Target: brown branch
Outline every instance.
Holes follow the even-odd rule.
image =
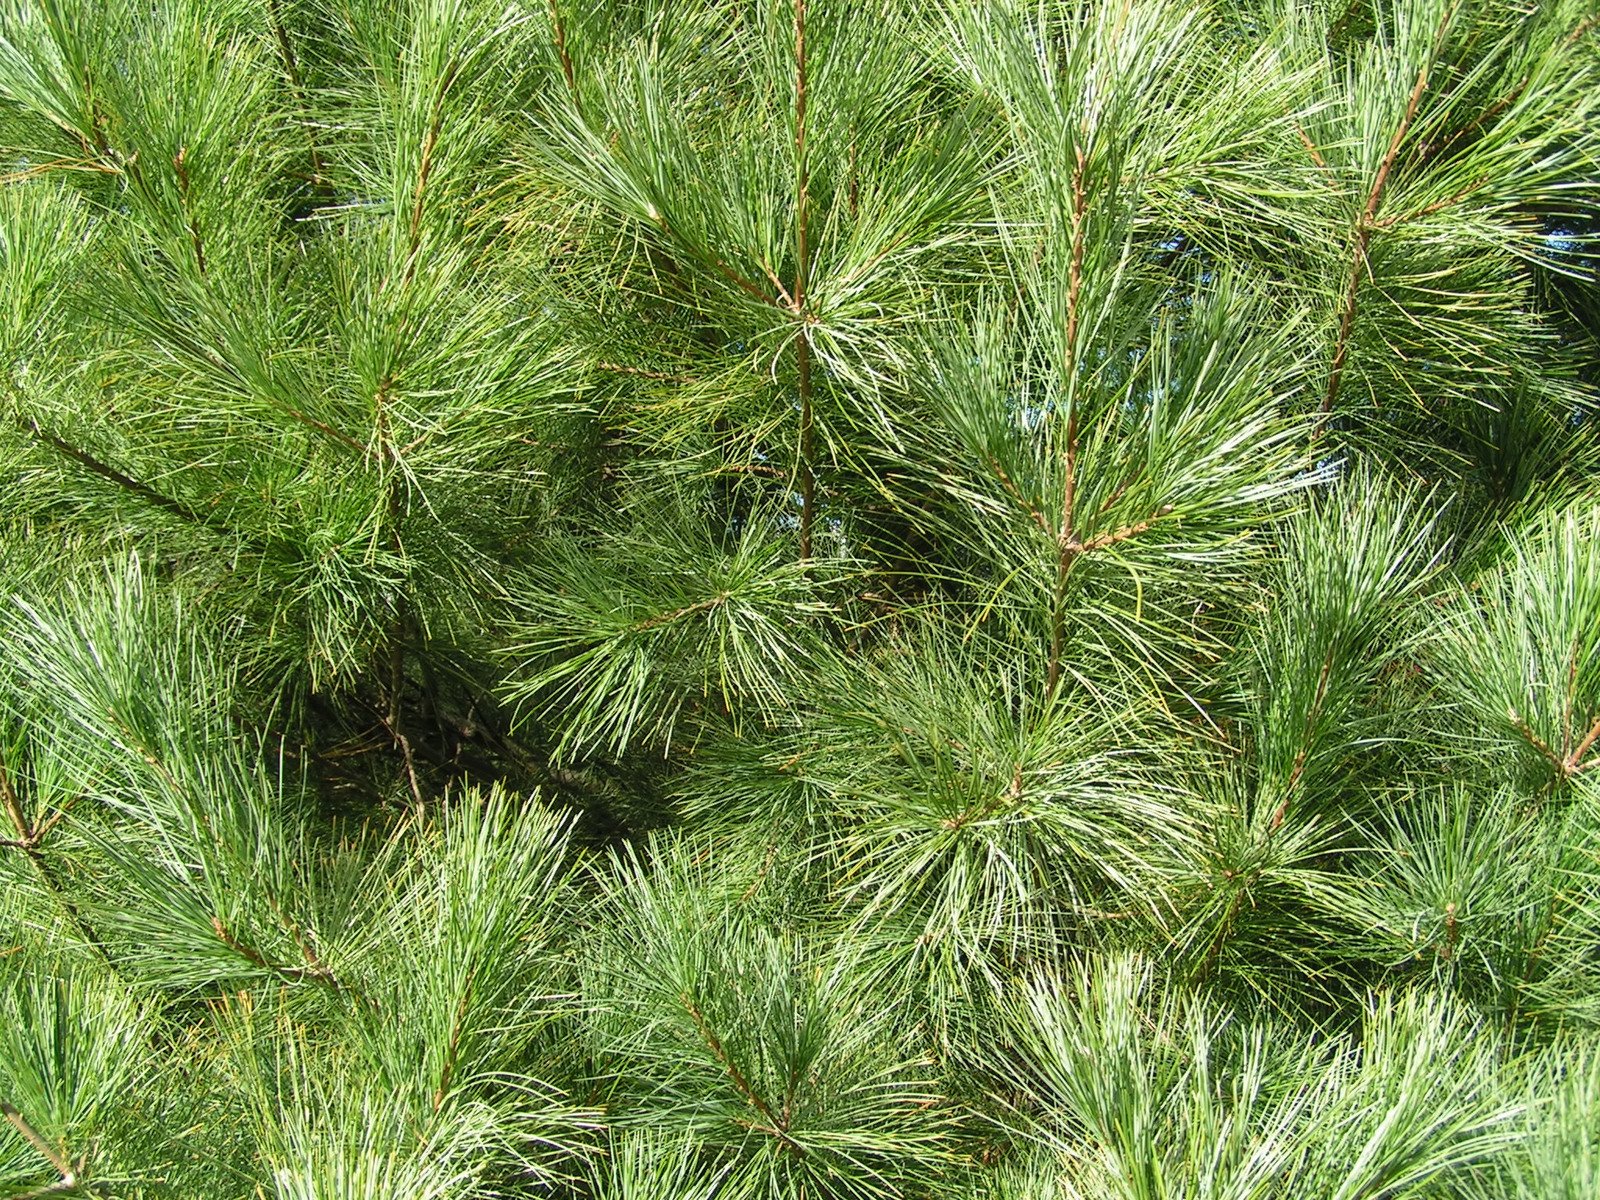
[[[1302,778],[1316,724],[1322,711],[1334,661],[1334,648],[1331,644],[1324,657],[1311,705],[1308,709],[1302,735],[1302,745],[1296,754],[1281,802],[1269,827],[1269,833],[1274,833],[1281,825],[1286,815],[1288,804]]]
[[[1510,91],[1490,105],[1466,124],[1453,131],[1438,143],[1426,143],[1420,147],[1416,156],[1418,162],[1426,163],[1449,154],[1463,140],[1486,126],[1514,104],[1521,96],[1532,79],[1526,74]]]
[[[51,1146],[31,1125],[14,1105],[5,1100],[0,1100],[0,1112],[7,1120],[61,1175],[61,1184],[66,1190],[78,1186],[77,1173],[65,1153]]]
[[[119,175],[124,173],[116,168],[91,159],[57,159],[0,175],[0,186],[36,178],[57,170],[77,171],[113,175]]]
[[[1328,164],[1325,158],[1302,126],[1296,122],[1296,133],[1312,159],[1315,165],[1323,169],[1328,169]]]
[[[548,8],[555,46],[569,93],[580,116],[582,112],[573,65],[567,43],[564,25],[561,18],[557,0],[548,0]]]
[[[1419,71],[1402,116],[1367,194],[1364,206],[1354,231],[1352,262],[1341,306],[1339,325],[1326,393],[1321,405],[1321,413],[1325,417],[1330,413],[1340,393],[1358,306],[1361,277],[1367,262],[1370,241],[1389,178],[1404,141],[1415,119],[1428,84],[1432,62],[1454,13],[1453,4],[1445,12],[1435,37],[1434,45]]]
[[[92,473],[143,500],[151,506],[190,523],[231,532],[227,527],[183,503],[162,494],[105,463],[92,455],[43,428],[36,420],[18,415],[14,422],[22,432],[82,466]]]
[[[763,275],[773,287],[780,305],[792,311],[797,307],[795,299],[771,266],[763,260],[758,264]]]
[[[280,0],[269,0],[268,8],[269,22],[296,104],[300,108],[305,125],[314,181],[320,183],[326,178],[319,148],[309,120],[303,85],[298,66],[298,62],[281,15]]]
[[[1041,531],[1049,535],[1051,532],[1047,518],[1042,511],[1026,499],[996,456],[990,453],[987,457],[990,467],[996,474],[1004,489],[1027,513]]]
[[[1600,756],[1586,763],[1584,758],[1600,737],[1600,717],[1595,722],[1584,737],[1574,749],[1563,761],[1565,773],[1570,775],[1594,765],[1600,761]]]
[[[1015,764],[1012,780],[1006,792],[960,813],[959,815],[941,820],[940,824],[945,830],[956,831],[968,824],[982,819],[1003,806],[1014,803],[1022,796],[1023,774],[1023,765],[1019,762]]]
[[[1171,506],[1160,506],[1152,517],[1123,526],[1115,530],[1100,534],[1078,544],[1076,552],[1085,553],[1101,549],[1131,538],[1149,530],[1159,519],[1168,515],[1172,512]]]
[[[807,1150],[787,1133],[787,1123],[780,1120],[750,1084],[705,1019],[703,1014],[688,992],[680,994],[680,1002],[690,1016],[700,1037],[723,1068],[739,1093],[767,1122],[766,1126],[749,1124],[749,1128],[772,1135],[801,1157],[806,1156]]]
[[[1511,708],[1507,713],[1513,727],[1527,742],[1560,771],[1566,773],[1566,761],[1552,749],[1532,728],[1525,718]]]
[[[771,843],[764,856],[762,864],[753,880],[740,897],[740,904],[748,903],[760,888],[767,877],[775,860],[778,850],[778,843]]]
[[[41,823],[33,824],[28,821],[11,780],[4,758],[0,753],[0,798],[18,834],[18,838],[0,838],[0,847],[21,850],[33,865],[47,889],[55,896],[63,911],[83,938],[110,963],[110,955],[61,885],[41,848],[44,838],[66,814],[68,805],[61,806]]]
[[[1191,982],[1198,982],[1209,977],[1236,922],[1245,900],[1248,889],[1248,882],[1238,886],[1204,958],[1191,977]],[[1234,878],[1233,872],[1223,872],[1230,881]]]
[[[715,608],[726,603],[729,598],[725,592],[716,596],[681,607],[675,610],[653,616],[633,625],[630,632],[643,632],[675,621],[683,617],[702,611]]]
[[[433,1096],[433,1110],[438,1113],[448,1094],[458,1055],[460,1039],[475,977],[475,968],[469,970],[465,986],[456,1009],[439,1084]]]
[[[304,967],[275,963],[268,960],[255,948],[239,940],[226,926],[219,916],[213,916],[211,922],[212,928],[219,940],[228,948],[260,969],[290,980],[313,980],[338,988],[338,983],[330,969],[320,961],[305,943],[301,942],[301,949],[308,959],[308,965]]]
[[[0,798],[17,832],[18,841],[7,844],[26,849],[32,849],[38,845],[38,834],[24,814],[20,801],[13,787],[3,752],[0,750]]]
[[[277,408],[298,423],[359,454],[365,454],[368,450],[361,442],[340,430],[310,416],[291,405],[280,401],[276,404]]]
[[[1440,957],[1447,961],[1452,960],[1459,938],[1459,922],[1457,916],[1457,904],[1452,900],[1445,905],[1445,939],[1444,944],[1440,951]]]
[[[1461,202],[1488,184],[1489,178],[1483,177],[1453,195],[1419,208],[1403,215],[1399,214],[1379,220],[1376,224],[1377,228],[1386,229],[1434,214]]]
[[[679,239],[664,214],[653,210],[651,215],[657,229],[664,238],[679,245],[694,259],[708,266],[724,279],[763,305],[790,310],[791,306],[783,303],[751,281],[737,273],[715,254],[703,252],[691,243]]]
[[[424,140],[417,181],[414,190],[408,236],[408,253],[404,277],[408,284],[414,276],[417,256],[420,248],[421,230],[425,190],[433,169],[434,155],[442,126],[444,101],[456,78],[459,63],[452,61],[448,67],[434,101],[429,128]]]
[[[758,475],[773,478],[785,478],[784,472],[775,467],[764,464],[747,464],[733,463],[717,467],[712,474],[747,474]]]
[[[1108,512],[1126,493],[1130,486],[1142,476],[1145,470],[1145,463],[1138,464],[1131,474],[1120,483],[1116,487],[1108,498],[1100,505],[1095,514],[1097,518]],[[1166,511],[1170,511],[1169,505]]]
[[[15,1194],[10,1200],[46,1200],[47,1197],[60,1196],[75,1192],[80,1192],[81,1185],[75,1177],[70,1180],[66,1179],[29,1191]]]
[[[203,241],[190,199],[190,179],[185,163],[188,147],[180,147],[172,161],[177,177],[180,199],[185,215],[193,253],[200,273],[203,278],[207,273],[207,267]]]

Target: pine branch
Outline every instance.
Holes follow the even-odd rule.
[[[207,273],[207,265],[202,236],[193,209],[190,196],[190,180],[185,162],[188,147],[184,146],[179,148],[172,161],[178,182],[180,201],[184,211],[191,242],[191,247],[199,273],[203,278]]]
[[[476,967],[469,969],[463,991],[455,1011],[439,1083],[433,1097],[433,1110],[438,1113],[449,1093],[456,1066],[460,1041],[476,974]]]
[[[301,112],[302,124],[306,132],[314,183],[320,185],[325,181],[326,175],[320,150],[309,115],[305,92],[295,53],[282,17],[280,0],[268,0],[268,12],[269,24],[296,104]]]
[[[776,1138],[798,1156],[805,1157],[808,1151],[787,1133],[787,1123],[779,1119],[760,1095],[755,1091],[726,1050],[689,994],[685,992],[680,995],[680,1002],[690,1016],[701,1038],[724,1069],[738,1092],[766,1121],[765,1125],[740,1122],[755,1131],[765,1133]]]
[[[576,82],[572,60],[568,49],[564,25],[560,13],[558,0],[548,0],[548,8],[555,45],[567,88],[576,111],[582,116],[581,102]]]
[[[1405,139],[1415,119],[1428,84],[1433,61],[1441,46],[1456,6],[1452,4],[1446,10],[1436,33],[1430,52],[1420,68],[1402,116],[1369,189],[1354,232],[1352,262],[1341,305],[1339,325],[1327,388],[1320,410],[1323,418],[1330,414],[1340,392],[1357,314],[1362,274],[1367,268],[1369,246],[1373,232],[1380,227],[1377,218],[1389,178]]]
[[[79,1174],[65,1153],[53,1147],[36,1131],[15,1106],[8,1101],[0,1099],[0,1113],[61,1175],[61,1182],[55,1186],[56,1190],[73,1190],[80,1186]],[[50,1194],[46,1191],[34,1193],[38,1195]]]
[[[98,476],[155,508],[189,523],[217,530],[227,529],[218,522],[183,503],[162,494],[109,465],[94,456],[45,429],[35,420],[18,414],[13,421],[23,433],[44,444]]]
[[[1591,760],[1585,760],[1588,752],[1600,738],[1600,718],[1598,718],[1579,743],[1563,761],[1564,772],[1569,776],[1593,766],[1600,761],[1600,754]]]
[[[442,129],[444,103],[457,75],[459,64],[453,59],[447,69],[434,99],[429,125],[424,140],[408,225],[408,249],[404,272],[404,280],[408,285],[414,278],[420,247],[425,193],[434,165],[434,157]]]
[[[12,784],[3,750],[0,750],[0,799],[17,833],[17,840],[4,843],[14,848],[32,849],[37,847],[40,836],[25,815],[18,797]]]
[[[212,928],[219,940],[228,948],[258,968],[291,981],[309,980],[327,985],[337,990],[344,990],[330,969],[318,959],[308,945],[302,942],[301,949],[308,959],[308,965],[304,967],[272,962],[254,947],[238,939],[226,926],[219,915],[211,918]]]

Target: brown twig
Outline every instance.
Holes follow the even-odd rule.
[[[1398,214],[1379,220],[1376,224],[1377,228],[1386,229],[1434,214],[1461,202],[1488,184],[1489,178],[1483,177],[1453,195],[1431,203],[1405,214]]]
[[[425,190],[433,169],[435,151],[442,128],[444,102],[457,76],[458,64],[453,60],[446,71],[434,101],[429,128],[425,136],[410,216],[408,235],[408,252],[404,276],[408,283],[414,278],[416,261],[420,249],[421,231]]]
[[[1600,737],[1600,717],[1595,722],[1584,737],[1563,762],[1566,774],[1571,775],[1594,765],[1600,761],[1600,756],[1586,762],[1585,757]]]
[[[8,844],[27,849],[37,847],[39,835],[25,815],[18,797],[12,785],[3,750],[0,750],[0,799],[16,831],[18,840]]]
[[[239,940],[227,927],[219,916],[213,916],[211,922],[213,931],[223,944],[258,968],[291,980],[312,980],[338,988],[338,982],[329,968],[319,960],[306,943],[301,942],[301,949],[308,959],[308,965],[303,967],[271,962],[252,946]]]
[[[1282,799],[1269,828],[1269,833],[1274,833],[1280,827],[1287,812],[1287,806],[1302,778],[1316,724],[1321,715],[1334,663],[1335,650],[1331,645],[1325,655],[1320,671],[1312,702],[1308,709],[1301,740],[1302,744],[1295,757]]]
[[[1040,530],[1048,535],[1051,531],[1048,520],[1043,512],[1028,500],[1024,496],[996,456],[989,454],[988,458],[989,463],[1006,492],[1025,510]]]
[[[1323,169],[1328,169],[1328,164],[1325,158],[1302,126],[1296,122],[1296,132],[1303,145],[1307,150],[1315,165]]]
[[[680,1002],[690,1016],[700,1037],[725,1071],[737,1091],[767,1121],[766,1125],[744,1123],[748,1128],[774,1136],[800,1157],[806,1156],[807,1150],[787,1133],[787,1124],[776,1116],[763,1098],[755,1091],[705,1019],[702,1012],[688,993],[680,994]]]
[[[113,175],[119,175],[124,173],[117,168],[91,159],[58,159],[17,170],[0,174],[0,186],[36,178],[57,170],[77,171]]]
[[[439,1084],[433,1096],[433,1109],[437,1113],[443,1105],[449,1091],[459,1051],[459,1044],[475,978],[475,968],[469,970],[464,989],[457,1006],[453,1021]]]
[[[1012,780],[1007,790],[999,796],[993,797],[953,817],[946,818],[940,821],[940,826],[949,831],[956,831],[973,822],[982,819],[1003,806],[1014,803],[1022,796],[1023,768],[1020,762],[1015,764]]]
[[[1533,729],[1526,719],[1514,710],[1508,710],[1508,716],[1514,729],[1535,749],[1564,775],[1569,773],[1565,759],[1554,751]]]
[[[1339,325],[1326,393],[1321,405],[1321,413],[1325,418],[1331,412],[1340,392],[1358,308],[1361,277],[1367,266],[1369,246],[1389,178],[1405,139],[1415,119],[1428,84],[1433,60],[1454,12],[1452,4],[1445,12],[1435,37],[1433,48],[1419,70],[1404,111],[1367,194],[1363,209],[1354,229],[1352,262],[1341,305]]]
[[[1079,544],[1077,553],[1086,553],[1105,548],[1150,530],[1158,519],[1170,514],[1172,510],[1170,506],[1161,506],[1154,516],[1095,536]]]
[[[300,108],[306,131],[314,182],[322,183],[326,177],[319,147],[310,122],[302,81],[295,52],[282,19],[279,0],[269,0],[268,9],[270,26],[279,51],[296,105]]]
[[[665,613],[657,614],[633,625],[632,632],[643,632],[678,620],[686,616],[718,607],[726,603],[729,597],[725,592]]]
[[[172,161],[177,179],[180,199],[185,215],[193,252],[198,270],[203,278],[207,273],[207,266],[202,236],[192,206],[190,197],[191,185],[186,163],[187,147],[180,147]]]
[[[580,100],[575,78],[575,73],[567,43],[566,35],[557,0],[548,0],[548,9],[552,27],[552,32],[555,46],[569,93],[580,116],[582,112]]]
[[[69,1190],[78,1186],[78,1173],[64,1152],[50,1145],[31,1125],[15,1106],[5,1100],[0,1100],[0,1112],[31,1146],[50,1162],[61,1176],[61,1187]]]
[[[218,523],[204,514],[145,485],[45,429],[35,420],[18,415],[14,422],[22,432],[82,466],[92,473],[143,500],[151,506],[190,523],[216,528]]]

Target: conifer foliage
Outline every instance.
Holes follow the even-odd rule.
[[[1593,1200],[1600,1177],[1600,11],[1585,0],[0,0],[0,1197],[417,1200],[1099,1200]]]

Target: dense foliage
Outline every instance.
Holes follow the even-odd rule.
[[[1576,0],[2,0],[0,38],[0,1194],[261,1200],[1010,1198],[1591,1200],[1600,1194],[1600,6]]]

